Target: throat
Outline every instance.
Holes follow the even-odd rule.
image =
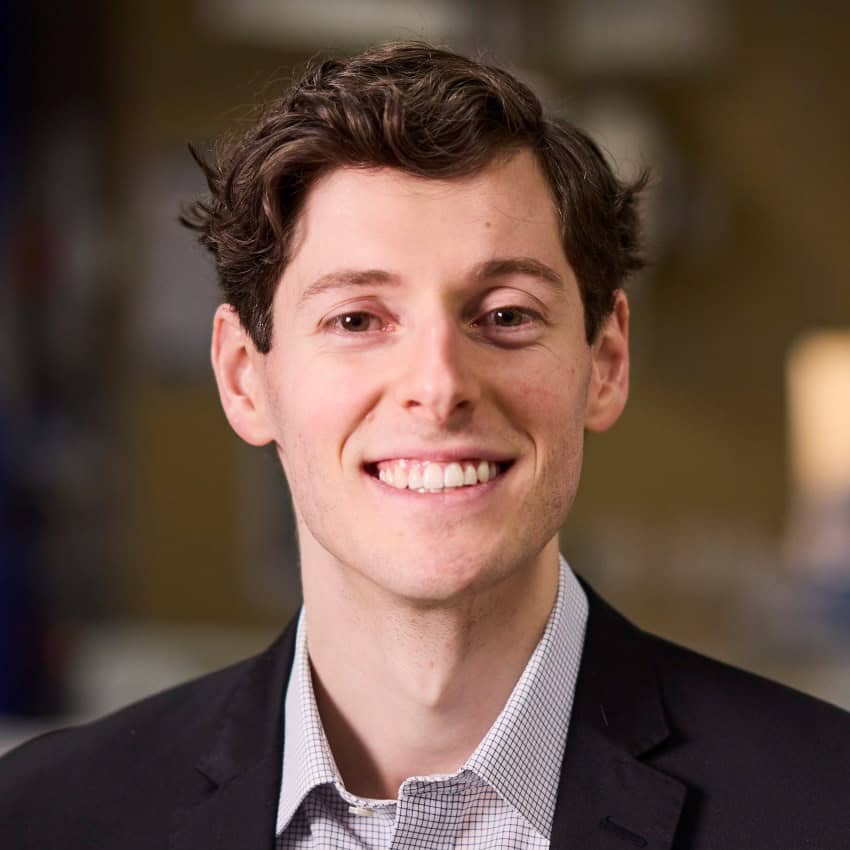
[[[516,628],[520,625],[502,621],[501,628],[485,635],[475,617],[467,619],[462,630],[458,624],[431,618],[430,622],[398,623],[376,636],[373,632],[362,645],[357,635],[345,642],[345,648],[329,656],[319,651],[313,661],[313,680],[317,703],[331,751],[348,790],[361,796],[379,799],[395,799],[400,784],[409,777],[453,773],[460,769],[479,745],[506,704],[539,639],[541,628]]]

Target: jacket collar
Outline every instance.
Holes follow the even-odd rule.
[[[563,761],[551,841],[552,848],[581,848],[589,850],[641,847],[664,850],[672,846],[686,791],[684,784],[649,765],[642,759],[669,739],[670,733],[651,656],[650,638],[624,620],[582,581],[590,606],[584,649]]]
[[[587,630],[561,773],[550,847],[590,850],[627,850],[632,847],[668,850],[672,844],[686,792],[684,785],[641,760],[667,740],[670,734],[652,661],[649,638],[621,617],[582,582],[589,604]],[[274,849],[274,827],[280,789],[284,696],[294,654],[295,620],[270,649],[252,661],[229,695],[216,719],[213,745],[196,766],[207,786],[196,803],[178,812],[170,850],[234,850],[246,847]]]
[[[206,787],[195,804],[177,811],[169,848],[173,850],[235,850],[247,847],[274,850],[274,825],[280,787],[282,742],[284,733],[284,695],[294,654],[295,619],[266,652],[251,661],[216,716],[212,746],[197,763],[196,770],[206,781]]]

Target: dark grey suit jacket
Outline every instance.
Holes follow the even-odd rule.
[[[590,608],[586,639],[559,786],[551,846],[568,850],[806,850],[848,850],[850,846],[850,715],[817,700],[705,658],[636,629],[587,588]],[[48,734],[18,748],[0,761],[0,847],[4,850],[110,848],[117,850],[272,850],[280,781],[284,694],[293,655],[293,623],[273,646],[260,656],[145,700],[92,724]]]

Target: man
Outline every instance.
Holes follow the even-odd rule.
[[[185,217],[215,256],[226,300],[214,317],[212,361],[225,414],[239,437],[254,445],[274,444],[290,485],[298,524],[305,607],[275,645],[259,657],[144,701],[86,727],[50,734],[19,749],[0,763],[0,835],[3,847],[350,848],[845,848],[850,846],[850,721],[840,710],[645,635],[617,615],[574,575],[558,553],[558,532],[577,493],[584,431],[604,431],[618,419],[628,394],[628,308],[622,282],[639,264],[634,186],[619,183],[592,142],[574,128],[545,119],[533,94],[505,72],[420,44],[387,45],[310,70],[249,132],[206,168],[211,194]]]

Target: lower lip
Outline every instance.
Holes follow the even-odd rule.
[[[403,499],[409,504],[441,506],[458,506],[473,502],[485,497],[494,490],[511,471],[513,463],[494,478],[484,483],[440,490],[435,492],[431,491],[421,492],[407,488],[397,488],[364,471],[363,473],[369,481],[378,488],[381,493]]]

